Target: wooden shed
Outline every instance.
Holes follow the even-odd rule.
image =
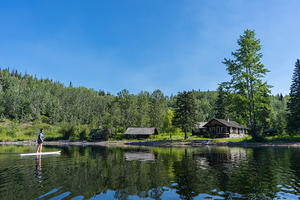
[[[149,138],[150,135],[157,135],[158,133],[157,129],[153,127],[151,128],[139,128],[129,127],[124,134],[130,137],[141,138]]]

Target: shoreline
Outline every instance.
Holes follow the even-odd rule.
[[[300,142],[284,142],[280,141],[276,142],[216,142],[205,140],[193,140],[184,142],[180,141],[181,142],[173,141],[97,141],[93,142],[85,141],[78,141],[60,140],[55,141],[45,141],[44,146],[92,146],[115,147],[128,147],[132,146],[147,147],[192,147],[213,146],[217,146],[240,147],[293,147],[300,148]],[[36,145],[36,141],[0,141],[0,145]]]

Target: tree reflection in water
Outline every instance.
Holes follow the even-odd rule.
[[[32,177],[27,173],[33,167],[32,160],[20,161],[15,162],[25,162],[13,174],[6,169],[13,166],[13,162],[3,162],[8,158],[0,157],[0,179],[6,178],[7,182],[1,181],[0,194],[5,199],[33,199],[48,193],[55,188],[61,188],[48,195],[50,198],[64,194],[68,194],[68,198],[115,198],[119,199],[146,198],[158,199],[167,198],[171,199],[216,198],[240,199],[245,198],[264,199],[280,197],[299,197],[300,163],[300,150],[296,148],[240,148],[218,147],[184,148],[125,148],[71,147],[63,148],[61,156],[43,159],[43,173],[41,165],[41,159],[36,159],[36,176],[41,182],[32,182]]]

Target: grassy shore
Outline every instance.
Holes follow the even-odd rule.
[[[46,141],[54,141],[66,139],[64,136],[63,132],[69,124],[62,123],[53,125],[40,122],[30,122],[24,123],[14,122],[9,120],[5,120],[0,122],[0,141],[35,141],[39,132],[40,128],[43,128],[46,135]],[[129,141],[133,142],[148,141],[162,141],[169,142],[167,141],[178,142],[185,142],[194,141],[203,142],[207,141],[215,143],[237,143],[254,142],[251,136],[242,137],[238,138],[220,138],[216,139],[208,138],[203,138],[191,135],[191,133],[188,133],[188,139],[184,139],[184,132],[176,132],[174,133],[161,133],[158,135],[154,135],[149,138],[144,140],[130,139],[126,138],[123,133],[119,133],[109,138],[108,141],[118,142],[118,141],[122,142]],[[72,130],[73,132],[68,139],[69,140],[77,141],[84,140],[93,141],[88,135],[90,128],[86,126],[82,125],[77,125]],[[294,136],[284,135],[286,136],[281,136],[265,137],[262,142],[268,143],[273,142],[273,143],[280,142],[300,142],[300,136]]]
[[[0,141],[21,141],[36,140],[39,132],[40,128],[43,128],[47,134],[47,138],[50,139],[62,138],[62,134],[60,133],[59,132],[61,127],[57,125],[50,125],[45,123],[39,122],[31,122],[21,123],[8,120],[4,120],[0,122]]]

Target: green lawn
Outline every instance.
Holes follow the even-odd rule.
[[[170,138],[170,133],[161,133],[157,135],[153,135],[148,139],[129,139],[124,136],[124,134],[120,133],[119,133],[113,137],[109,138],[110,141],[170,141],[179,142],[192,141],[196,140],[203,141],[224,142],[244,142],[251,141],[252,137],[250,136],[243,137],[239,138],[220,138],[216,139],[208,138],[203,138],[196,136],[192,136],[192,134],[190,133],[186,134],[188,135],[188,139],[185,140],[184,137],[184,132],[177,132],[175,133],[171,133],[171,137]]]

